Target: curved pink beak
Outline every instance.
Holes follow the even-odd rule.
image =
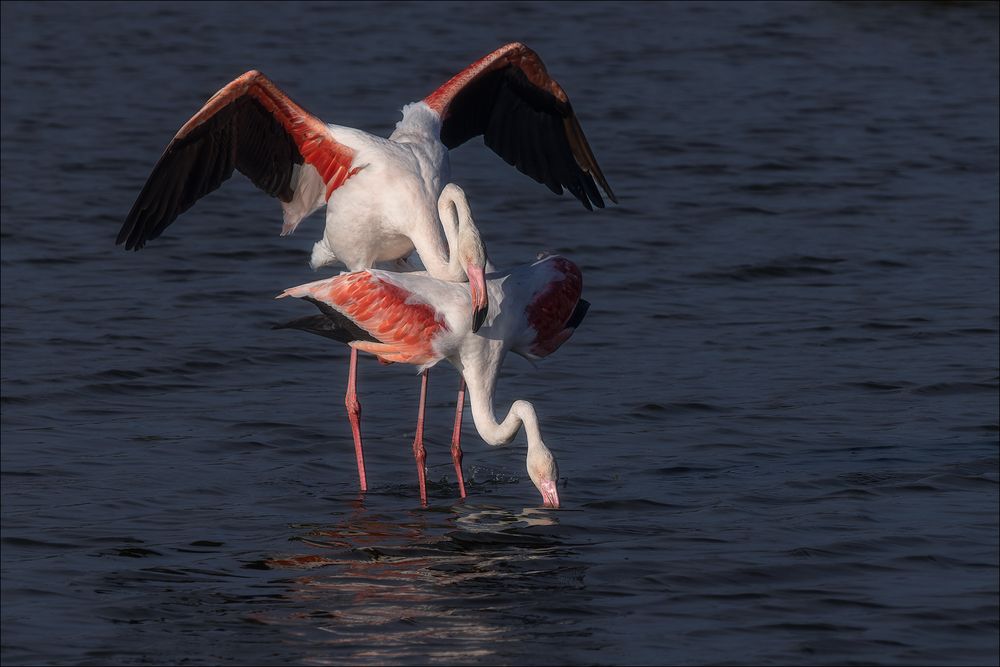
[[[472,332],[476,333],[482,325],[487,317],[489,304],[485,281],[485,271],[483,267],[479,267],[469,264],[466,268],[470,287],[472,311]]]
[[[560,506],[555,480],[548,480],[541,482],[540,489],[543,499],[544,507],[559,508]]]

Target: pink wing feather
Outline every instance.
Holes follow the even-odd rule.
[[[294,167],[303,162],[314,166],[325,186],[325,199],[361,169],[353,166],[355,150],[334,140],[325,124],[293,101],[259,71],[251,70],[232,81],[216,93],[176,134],[153,169],[120,230],[117,242],[131,249],[139,249],[149,240],[155,238],[181,214],[210,192],[216,189],[238,169],[269,194],[286,203],[293,201],[295,185]]]
[[[341,275],[331,279],[311,283],[287,290],[280,296],[309,297],[331,306],[379,341],[353,341],[350,346],[376,355],[386,361],[422,365],[441,359],[433,346],[435,338],[448,330],[443,316],[431,305],[415,301],[413,293],[365,271]]]

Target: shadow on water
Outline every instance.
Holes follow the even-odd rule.
[[[368,509],[360,497],[346,516],[336,523],[293,526],[302,532],[290,539],[308,549],[247,563],[244,567],[282,574],[287,607],[248,614],[247,621],[282,627],[292,634],[311,633],[310,654],[303,659],[315,665],[325,662],[374,663],[417,661],[509,661],[511,655],[524,656],[522,643],[540,635],[569,634],[585,637],[591,633],[569,621],[553,626],[540,621],[552,612],[545,607],[553,600],[565,604],[568,595],[581,596],[585,567],[576,562],[576,553],[560,530],[559,512],[530,508],[517,513],[501,508],[466,503],[430,511],[409,511],[404,519]]]

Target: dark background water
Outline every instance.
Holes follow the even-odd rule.
[[[283,5],[278,4],[2,4],[3,659],[5,664],[263,663],[294,664],[473,662],[488,664],[752,663],[982,664],[998,660],[998,5],[972,3]],[[324,120],[388,135],[404,102],[419,99],[472,60],[515,38],[532,45],[568,92],[621,205],[591,214],[517,173],[476,141],[453,153],[454,179],[468,191],[492,256],[500,267],[529,262],[539,250],[559,250],[582,266],[591,312],[571,342],[538,367],[512,359],[498,388],[501,410],[517,397],[533,401],[561,465],[563,511],[543,511],[524,471],[524,441],[492,450],[466,425],[467,502],[459,502],[447,449],[457,376],[448,369],[432,373],[428,452],[430,507],[420,509],[411,452],[418,383],[412,368],[362,363],[360,385],[371,491],[360,498],[345,408],[346,351],[327,341],[269,328],[304,305],[271,300],[282,288],[316,278],[306,264],[322,223],[311,218],[294,237],[279,239],[280,207],[239,177],[206,198],[140,254],[113,247],[118,226],[167,140],[207,97],[237,74],[256,66]]]

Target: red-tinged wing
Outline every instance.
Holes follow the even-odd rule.
[[[582,275],[579,269],[573,262],[561,257],[552,259],[555,276],[532,300],[526,310],[527,323],[535,334],[528,347],[529,354],[536,357],[544,357],[552,353],[568,339],[585,315],[589,304],[581,299],[582,289]]]
[[[538,55],[521,43],[510,43],[477,61],[453,77],[424,100],[442,119],[441,140],[449,148],[453,148],[478,135],[484,135],[484,142],[507,162],[558,194],[566,188],[588,208],[605,206],[595,183],[595,178],[610,200],[618,203],[595,158],[567,96],[558,83],[550,77]]]
[[[291,100],[264,75],[254,70],[244,74],[220,90],[179,130],[155,166],[121,228],[116,242],[130,249],[141,249],[148,240],[155,238],[174,220],[201,198],[219,187],[237,169],[262,190],[286,203],[293,199],[300,164],[307,163],[315,167],[326,186],[326,198],[358,169],[352,169],[354,150],[333,140],[324,123]]]
[[[286,290],[282,295],[309,299],[321,307],[331,307],[364,332],[367,336],[354,336],[352,341],[339,338],[360,350],[372,353],[387,361],[421,365],[437,360],[440,356],[433,350],[433,341],[439,335],[449,330],[443,318],[432,305],[416,302],[409,291],[366,272],[356,272]]]

